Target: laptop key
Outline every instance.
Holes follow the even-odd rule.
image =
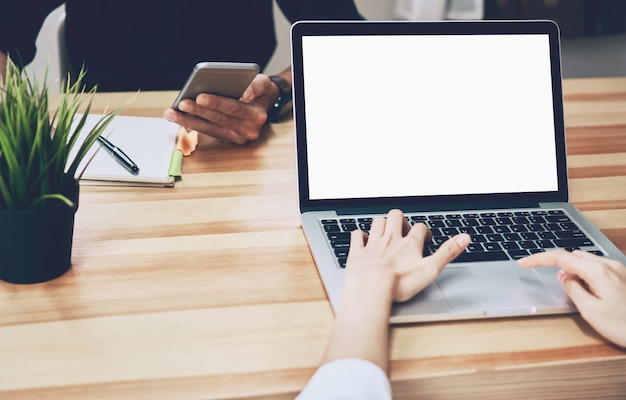
[[[538,248],[537,244],[534,241],[530,240],[523,240],[518,242],[519,246],[524,249],[534,249]]]
[[[483,244],[484,248],[489,252],[500,250],[502,249],[500,245],[497,243],[488,242]]]
[[[336,258],[347,258],[348,254],[348,249],[336,249],[334,250]]]
[[[462,225],[461,221],[459,220],[453,219],[449,219],[451,220],[446,220],[445,224],[449,227],[461,227]]]
[[[332,241],[339,240],[345,240],[349,241],[350,239],[350,233],[348,232],[328,232],[327,235],[328,239]]]
[[[341,231],[340,226],[335,224],[336,225],[324,225],[324,228],[326,232],[339,232]]]
[[[568,239],[555,239],[554,242],[557,247],[567,248],[568,247],[576,247],[593,246],[594,244],[589,239],[585,238],[570,238]]]
[[[471,243],[467,246],[466,250],[469,252],[484,252],[484,250],[483,246],[479,243]]]
[[[503,236],[499,234],[489,234],[485,235],[486,239],[490,242],[500,242],[504,240]]]
[[[512,220],[514,224],[523,225],[525,225],[529,223],[529,221],[526,217],[522,216],[520,217],[514,217]]]
[[[343,231],[350,232],[354,230],[358,229],[356,223],[343,223],[342,226]]]
[[[563,214],[561,215],[550,215],[545,217],[548,222],[559,223],[566,223],[571,222],[571,221],[568,216],[567,216]]]
[[[452,261],[452,263],[467,262],[495,261],[500,261],[509,260],[509,258],[504,251],[493,251],[491,252],[465,252],[460,255]]]
[[[524,240],[529,241],[534,240],[538,240],[539,238],[536,233],[530,232],[521,232],[519,236]]]
[[[586,237],[582,231],[578,230],[572,230],[570,231],[561,231],[555,232],[555,234],[558,238],[562,239],[573,238],[584,238]]]
[[[530,216],[532,217],[528,217],[529,222],[533,224],[541,224],[546,223],[546,219],[541,216]]]
[[[520,249],[518,243],[514,242],[504,242],[502,243],[501,244],[502,248],[506,250],[509,250],[509,255],[511,250],[516,250]]]
[[[577,230],[578,228],[579,227],[575,224],[570,222],[565,222],[567,223],[561,223],[560,225],[563,229],[568,230]],[[558,229],[553,229],[556,230]]]
[[[452,228],[442,228],[441,231],[444,235],[449,236],[453,236],[459,233],[459,230],[456,228],[450,227]]]
[[[500,226],[495,226],[493,227],[493,231],[497,233],[510,233],[511,231],[509,227],[504,225],[498,225]]]
[[[475,227],[480,225],[478,219],[470,218],[471,219],[467,219],[463,220],[463,225],[470,227]]]
[[[544,232],[536,232],[537,236],[541,239],[546,240],[551,239],[555,239],[556,237],[556,235],[555,234],[551,232],[547,232],[543,231]]]
[[[472,235],[471,237],[471,241],[474,243],[483,243],[487,241],[485,237],[486,236],[480,235]]]
[[[519,240],[524,237],[522,233],[522,235],[520,235],[516,233],[509,233],[511,234],[507,234],[503,235],[506,240],[509,241],[515,241]]]
[[[493,233],[493,229],[489,226],[479,226],[475,228],[478,233],[483,234],[489,234]]]
[[[343,240],[333,240],[335,241],[331,241],[331,247],[334,249],[349,249],[350,243],[349,241]]]
[[[439,220],[429,220],[428,222],[428,226],[431,228],[440,228],[445,227],[445,225],[443,221]]]
[[[470,227],[460,227],[462,228],[458,228],[459,233],[466,233],[471,235],[476,234],[476,230],[474,228]]]
[[[529,255],[530,255],[530,252],[526,250],[509,250],[508,253],[511,258],[515,260],[520,259]]]
[[[536,241],[537,246],[544,249],[548,248],[563,247],[567,247],[565,246],[559,246],[558,244],[556,245],[550,240],[540,240]]]
[[[438,245],[440,245],[444,243],[444,242],[448,240],[448,237],[446,236],[433,236],[432,238],[432,242]]]

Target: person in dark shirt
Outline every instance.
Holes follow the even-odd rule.
[[[276,41],[272,0],[67,0],[22,0],[11,2],[0,14],[0,77],[4,77],[7,53],[19,65],[28,65],[36,53],[35,40],[44,20],[51,11],[65,2],[66,16],[66,43],[74,77],[83,64],[87,71],[84,83],[89,87],[98,84],[98,91],[180,90],[195,64],[204,61],[255,62],[264,70],[275,49]],[[199,96],[196,101],[184,101],[181,106],[185,113],[169,109],[163,114],[166,118],[184,126],[230,142],[241,143],[258,138],[262,125],[268,120],[268,111],[291,82],[291,72],[288,67],[273,80],[261,73],[250,86],[240,101],[204,94]],[[363,19],[352,0],[275,0],[289,22],[306,19]],[[277,83],[281,77],[283,85],[281,89]]]

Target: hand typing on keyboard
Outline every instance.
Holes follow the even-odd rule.
[[[382,279],[392,280],[393,286],[393,301],[405,301],[409,299],[433,281],[439,274],[444,266],[459,256],[470,243],[471,239],[468,234],[459,234],[443,242],[431,256],[423,257],[424,243],[431,240],[431,234],[429,228],[424,224],[418,223],[411,227],[400,210],[391,210],[385,218],[374,218],[368,235],[358,229],[351,232],[350,248],[346,265],[346,280],[357,279],[366,274]]]
[[[560,281],[568,295],[575,304],[583,318],[601,334],[619,346],[626,347],[626,267],[620,262],[578,250],[571,252],[563,250],[556,250],[537,254],[518,260],[518,264],[523,267],[535,267],[545,265],[554,265],[562,268],[558,275]]]
[[[386,372],[388,368],[388,343],[389,321],[392,302],[407,300],[433,281],[444,267],[448,263],[460,254],[470,244],[470,236],[466,234],[459,234],[444,242],[433,255],[423,257],[423,250],[426,239],[430,237],[430,232],[426,225],[420,223],[411,227],[401,211],[393,210],[388,213],[387,218],[378,217],[373,219],[368,235],[361,230],[354,230],[351,234],[351,241],[345,269],[345,280],[333,330],[322,363],[349,358],[364,359],[377,365]]]
[[[470,234],[472,240],[465,250],[452,263],[516,260],[538,252],[561,248],[571,251],[581,249],[600,255],[604,254],[577,224],[561,209],[526,209],[524,210],[500,210],[491,212],[437,213],[415,214],[406,215],[407,222],[412,225],[423,223],[431,229],[428,242],[424,247],[424,255],[432,254],[449,238],[460,233]],[[321,220],[340,267],[345,267],[350,241],[350,232],[357,229],[368,233],[373,219],[368,216],[345,216],[335,219],[325,219]]]

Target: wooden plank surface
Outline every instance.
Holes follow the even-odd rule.
[[[23,286],[0,283],[0,399],[286,399],[295,397],[317,367],[334,318],[299,225],[292,121],[268,126],[262,140],[245,146],[230,146],[202,136],[197,151],[183,162],[184,179],[171,189],[82,187],[75,231],[72,268],[65,276],[48,283]],[[624,398],[626,394],[626,352],[606,343],[578,315],[401,325],[391,328],[391,378],[395,398],[509,398]],[[621,249],[626,251],[626,78],[570,80],[564,83],[571,199]],[[174,92],[140,92],[122,114],[159,117],[175,96]],[[97,110],[115,106],[134,96],[128,93],[97,94],[94,104]]]

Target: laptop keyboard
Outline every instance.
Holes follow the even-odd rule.
[[[467,233],[473,238],[468,248],[452,263],[480,261],[494,261],[515,260],[537,252],[560,248],[570,251],[581,248],[597,255],[603,255],[596,245],[562,209],[546,210],[532,210],[473,213],[445,213],[407,214],[406,218],[411,226],[417,223],[425,223],[432,231],[432,240],[425,245],[424,255],[432,254],[447,239],[459,233]],[[340,267],[345,267],[350,243],[350,232],[357,229],[368,233],[374,217],[365,216],[345,217],[320,220]]]

